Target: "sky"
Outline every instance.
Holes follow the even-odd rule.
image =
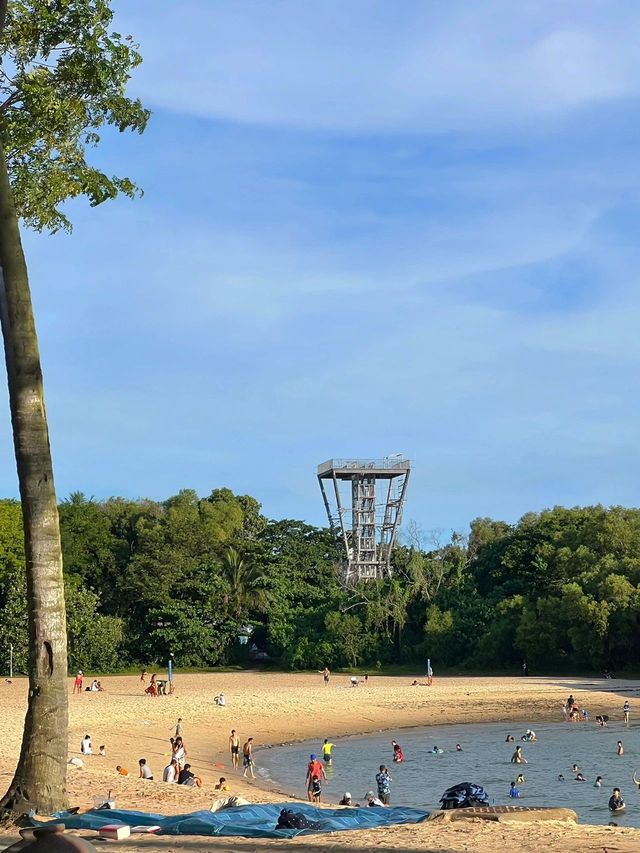
[[[133,34],[145,59],[128,88],[154,112],[145,135],[109,135],[90,159],[108,172],[132,177],[145,191],[142,200],[69,206],[73,235],[24,234],[41,345],[58,494],[165,498],[186,487],[205,495],[221,485],[259,498],[267,515],[325,523],[315,466],[331,457],[379,457],[402,451],[414,464],[405,514],[424,530],[464,530],[477,515],[515,521],[524,513],[559,504],[638,504],[640,257],[640,5],[634,0],[486,0],[482,3],[432,0],[184,0],[116,0],[117,30]],[[0,495],[17,495],[6,392],[2,389]]]

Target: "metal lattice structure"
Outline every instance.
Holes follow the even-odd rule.
[[[411,469],[410,461],[399,455],[377,460],[333,459],[318,466],[317,475],[331,528],[341,535],[345,549],[346,559],[343,570],[343,578],[348,583],[372,579],[381,579],[391,574],[391,554],[395,545]]]

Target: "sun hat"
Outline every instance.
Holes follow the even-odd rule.
[[[317,756],[315,754],[311,754],[310,756],[310,760],[312,760],[312,761],[317,759]]]

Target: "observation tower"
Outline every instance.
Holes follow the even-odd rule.
[[[360,581],[381,579],[391,574],[391,553],[395,545],[412,464],[400,454],[379,459],[332,459],[319,465],[317,475],[331,528],[342,536],[346,557],[342,578],[348,583]]]

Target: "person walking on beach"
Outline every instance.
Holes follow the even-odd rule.
[[[176,738],[182,737],[183,733],[182,719],[181,717],[177,719],[174,736]]]
[[[623,744],[621,740],[617,740],[617,747],[616,751],[618,756],[623,756],[624,754],[624,749]]]
[[[330,676],[330,672],[329,668],[325,666],[322,672],[323,676],[323,679],[324,687],[328,687],[329,686]]]
[[[243,746],[243,778],[246,777],[248,771],[249,771],[252,779],[256,779],[253,768],[254,764],[252,752],[253,746],[253,737],[249,737]]]
[[[379,772],[375,777],[377,785],[378,795],[379,800],[386,806],[390,805],[391,785],[392,779],[386,766],[381,764],[379,767]]]
[[[231,756],[232,766],[234,769],[238,769],[239,761],[239,747],[240,749],[239,737],[238,737],[235,729],[232,729],[229,738],[229,749]]]
[[[527,764],[528,762],[522,754],[522,747],[517,745],[514,753],[511,758],[511,763],[518,764],[523,763]]]
[[[73,691],[74,694],[78,693],[78,694],[82,693],[83,679],[83,671],[79,670],[74,680]]]
[[[307,797],[310,802],[314,801],[314,797],[319,797],[315,801],[319,801],[321,790],[320,788],[322,780],[327,781],[327,776],[323,766],[315,754],[312,754],[308,763],[305,781],[307,789]]]
[[[146,677],[147,673],[146,670],[143,669],[141,673],[140,680],[140,681],[142,684],[146,683]]]
[[[629,727],[630,705],[629,701],[625,700],[623,708],[624,722],[624,727]]]

